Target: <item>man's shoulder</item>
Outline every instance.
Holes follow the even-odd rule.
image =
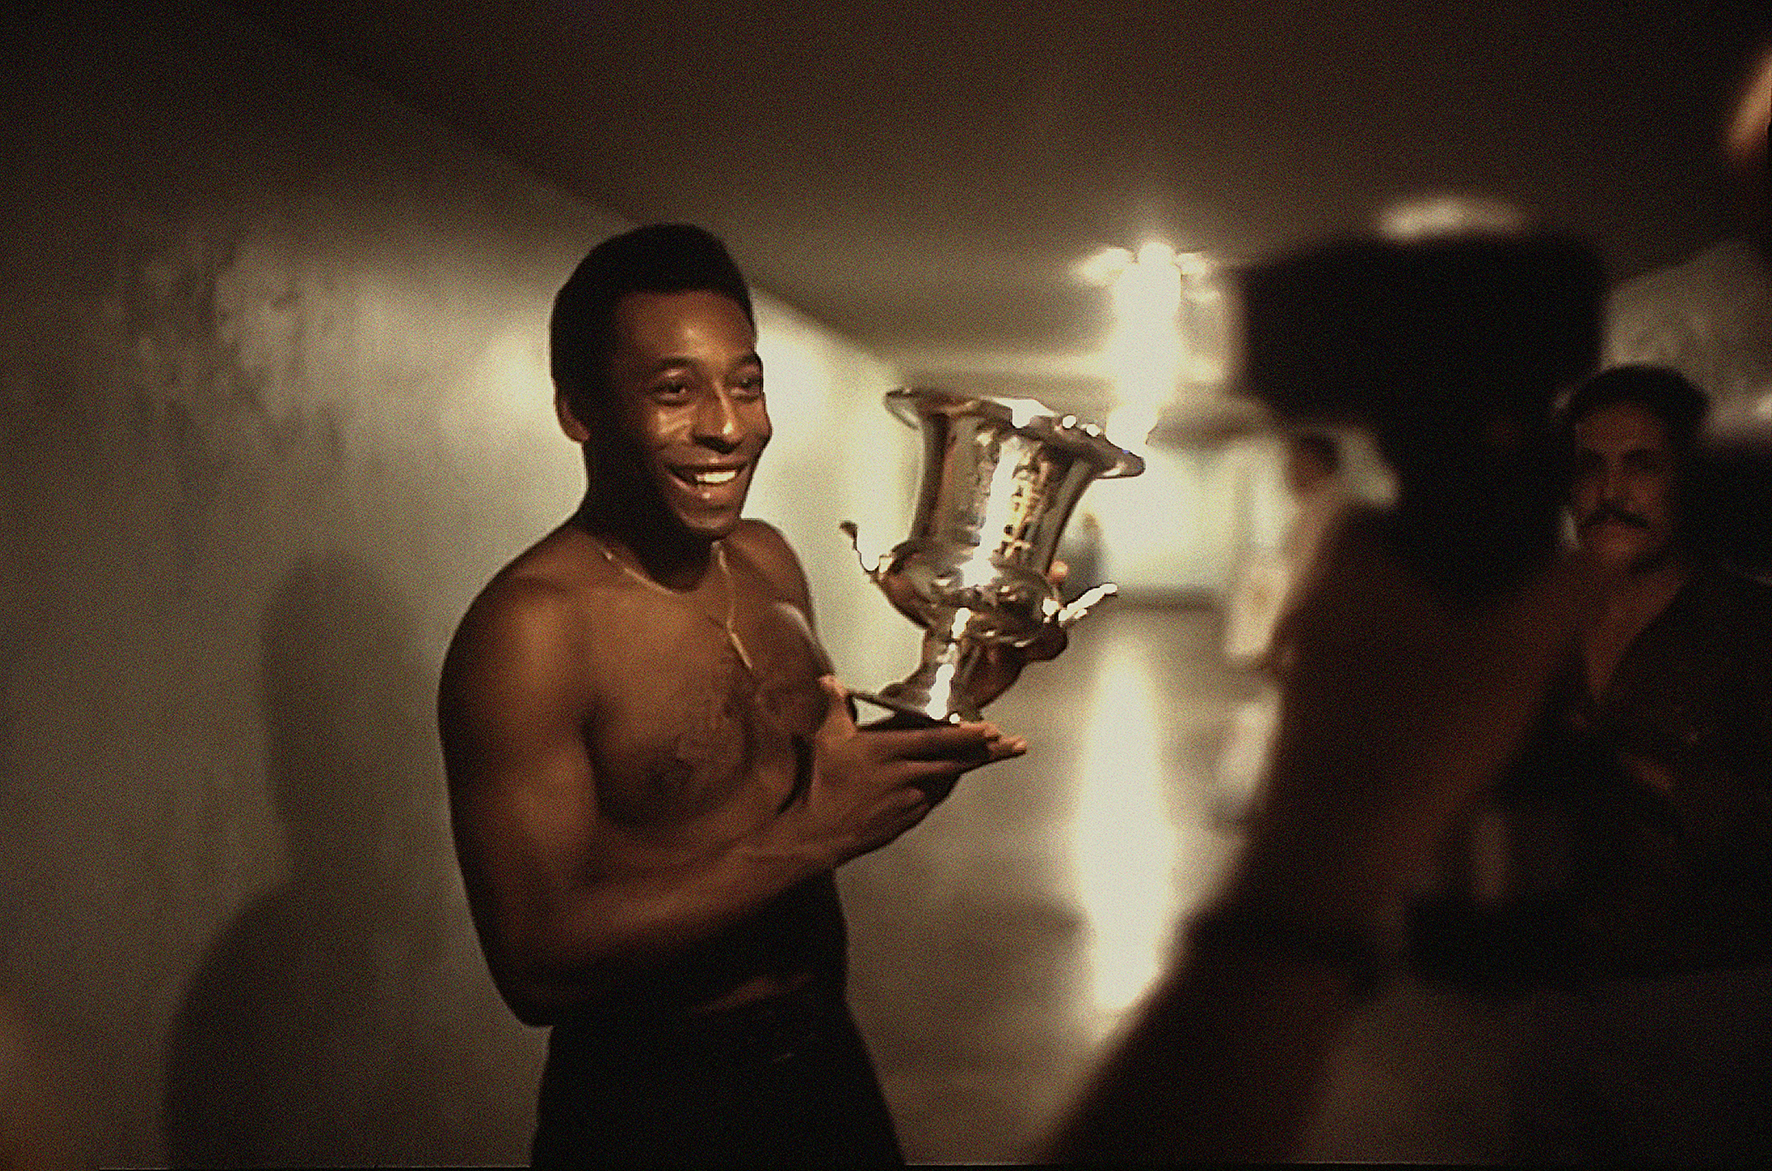
[[[785,557],[792,560],[795,556],[785,536],[774,526],[764,521],[745,517],[725,540],[730,549],[753,559],[761,557]]]
[[[1720,566],[1703,566],[1694,572],[1679,600],[1680,617],[1674,625],[1687,636],[1717,647],[1731,658],[1743,656],[1753,660],[1763,660],[1772,668],[1772,585]]]
[[[725,545],[733,559],[742,562],[768,582],[773,592],[798,603],[803,600],[808,590],[804,571],[795,553],[783,534],[771,525],[760,520],[746,519],[725,540]]]
[[[480,596],[490,604],[522,611],[547,611],[566,606],[622,583],[608,557],[600,555],[594,539],[569,524],[555,530],[508,562],[489,582]]]
[[[498,571],[474,599],[460,623],[455,641],[459,648],[524,655],[545,654],[552,648],[581,648],[592,616],[600,612],[599,595],[619,585],[606,561],[588,556],[589,550],[567,530],[558,531],[529,548]]]

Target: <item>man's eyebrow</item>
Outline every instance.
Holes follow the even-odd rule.
[[[640,369],[639,378],[649,379],[682,371],[691,370],[696,366],[692,359],[682,356],[668,356],[659,359]]]
[[[653,375],[679,369],[693,367],[697,364],[694,359],[686,356],[668,356],[661,358],[645,369],[644,374]],[[734,361],[733,366],[753,365],[760,368],[763,364],[760,355],[753,351]]]

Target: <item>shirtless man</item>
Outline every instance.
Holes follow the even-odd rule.
[[[466,613],[443,666],[439,715],[457,847],[473,915],[495,984],[520,1020],[552,1028],[533,1155],[538,1166],[620,1161],[692,1164],[901,1161],[898,1144],[874,1073],[844,1001],[845,931],[832,870],[914,827],[968,769],[1026,751],[989,724],[857,727],[851,705],[814,638],[807,582],[794,554],[777,530],[740,512],[770,431],[749,291],[722,244],[700,229],[667,224],[619,235],[594,248],[556,297],[549,335],[560,426],[583,447],[589,487],[576,513],[497,574]]]

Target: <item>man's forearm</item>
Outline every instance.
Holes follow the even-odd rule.
[[[834,869],[832,859],[806,846],[786,843],[770,833],[761,833],[631,872],[591,874],[551,898],[552,904],[525,933],[514,933],[504,943],[502,968],[509,995],[524,1002],[522,1017],[542,1020],[619,995],[697,947],[738,926],[789,889]]]

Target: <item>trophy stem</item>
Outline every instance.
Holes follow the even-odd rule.
[[[914,673],[902,681],[888,685],[876,694],[853,692],[857,697],[904,714],[924,717],[934,722],[956,723],[978,721],[983,715],[972,699],[974,678],[989,655],[989,644],[963,636],[973,612],[963,608],[956,611],[947,623],[934,624],[924,632],[922,663]]]

